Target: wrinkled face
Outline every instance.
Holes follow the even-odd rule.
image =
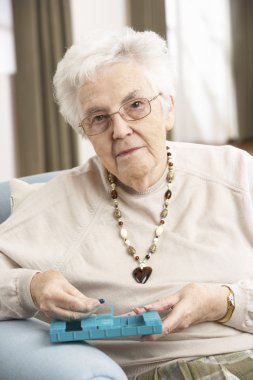
[[[156,182],[160,178],[164,171],[166,166],[166,151],[165,147],[166,133],[166,126],[168,122],[168,114],[166,115],[161,105],[161,101],[158,96],[151,104],[151,113],[143,119],[132,121],[125,121],[118,113],[112,116],[112,125],[104,132],[89,138],[98,156],[101,160],[105,168],[117,177],[122,182],[138,191],[143,191]],[[86,83],[80,90],[79,96],[84,113],[89,115],[96,110],[96,115],[103,114],[110,114],[117,111],[126,101],[138,98],[146,98],[150,99],[157,95],[152,89],[141,67],[133,63],[125,62],[102,68],[98,71],[95,81]]]

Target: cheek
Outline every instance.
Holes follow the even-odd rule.
[[[113,167],[115,166],[115,161],[113,157],[112,150],[112,143],[109,141],[102,140],[98,141],[97,142],[94,138],[92,142],[92,139],[91,142],[97,155],[103,163],[105,167],[109,170]]]
[[[163,120],[156,118],[158,119],[153,119],[150,124],[143,128],[143,137],[147,142],[156,147],[159,146],[165,142],[166,138],[166,126]]]
[[[165,125],[162,125],[160,119],[159,121],[155,120],[148,134],[144,137],[142,138],[146,139],[146,143],[148,144],[150,152],[155,159],[156,160],[160,161],[163,156],[164,156],[166,149],[165,150],[166,140],[166,129]]]

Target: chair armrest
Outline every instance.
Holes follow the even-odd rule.
[[[7,219],[10,215],[11,211],[10,200],[10,189],[9,182],[7,181],[5,182],[1,182],[0,185],[0,223],[1,223]],[[59,171],[53,171],[55,172],[50,172],[28,176],[20,178],[22,180],[28,183],[40,183],[47,182],[53,178],[58,174],[61,172]]]

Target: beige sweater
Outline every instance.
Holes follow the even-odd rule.
[[[157,342],[139,342],[134,340],[91,343],[103,349],[122,366],[129,376],[159,363],[182,357],[190,357],[235,351],[253,348],[253,157],[242,151],[231,147],[215,147],[182,143],[171,143],[175,169],[175,178],[172,185],[172,196],[164,232],[160,239],[157,252],[149,262],[154,271],[145,285],[137,284],[131,274],[137,263],[127,253],[119,234],[117,224],[113,216],[113,208],[105,172],[97,158],[93,158],[85,165],[63,173],[28,198],[7,221],[0,226],[0,307],[0,319],[32,317],[36,311],[29,292],[30,281],[35,271],[44,271],[51,268],[61,271],[72,284],[89,297],[105,298],[107,305],[115,304],[115,314],[127,313],[133,306],[140,306],[174,293],[188,282],[199,282],[221,284],[230,284],[235,293],[236,308],[231,320],[226,325],[210,322],[192,326],[181,332],[170,334]],[[141,257],[145,255],[154,235],[154,229],[158,223],[165,190],[165,174],[159,181],[144,193],[140,194],[122,185],[118,185],[119,201],[130,239]]]

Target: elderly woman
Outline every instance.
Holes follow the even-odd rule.
[[[1,268],[0,285],[1,292],[0,319],[30,318],[40,311],[48,318],[78,319],[99,308],[99,298],[103,296],[108,304],[114,304],[116,314],[156,310],[162,314],[163,333],[139,339],[95,341],[94,345],[106,353],[122,367],[129,378],[146,379],[252,379],[253,368],[253,158],[241,150],[227,146],[217,147],[166,141],[166,132],[172,128],[174,116],[174,91],[173,72],[165,41],[153,32],[136,32],[128,28],[119,33],[108,33],[83,41],[69,49],[59,64],[54,78],[55,92],[62,114],[77,132],[89,139],[97,154],[83,166],[64,172],[28,198],[11,218],[2,225],[0,231]]]

